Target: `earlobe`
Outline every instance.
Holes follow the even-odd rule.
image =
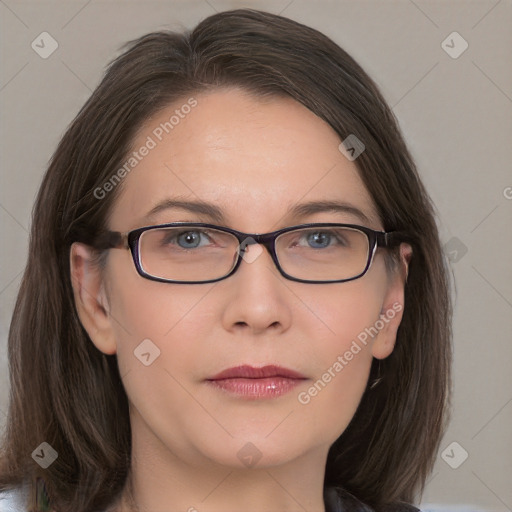
[[[409,264],[412,257],[412,249],[410,245],[403,243],[400,248],[400,269],[395,274],[389,285],[382,307],[379,322],[382,327],[373,343],[372,350],[372,355],[378,359],[383,359],[389,356],[393,351],[396,341],[397,333],[403,317],[404,303],[404,288],[407,280]]]
[[[383,309],[380,316],[379,323],[382,327],[376,337],[372,346],[372,355],[378,359],[384,359],[390,355],[395,347],[397,332],[400,325],[403,314],[403,298],[402,301],[397,300],[392,304]]]
[[[95,346],[102,352],[106,354],[116,354],[116,344],[110,316],[110,310],[104,282],[100,270],[94,262],[92,249],[86,245],[75,242],[70,249],[70,271],[76,309],[81,322]]]

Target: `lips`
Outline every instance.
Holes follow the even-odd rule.
[[[262,379],[272,377],[281,377],[291,379],[305,379],[305,376],[295,371],[274,365],[270,365],[262,367],[254,367],[246,365],[242,365],[225,370],[206,380],[218,380],[238,378],[253,379]]]
[[[289,392],[301,383],[308,378],[297,372],[286,368],[273,365],[261,367],[254,367],[246,365],[242,365],[225,370],[219,373],[212,378],[206,379],[206,383],[216,389],[234,397],[249,400],[259,400],[276,398]]]

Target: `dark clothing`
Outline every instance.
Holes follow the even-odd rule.
[[[420,510],[412,505],[402,504],[387,505],[386,507],[375,509],[368,506],[363,503],[346,491],[341,489],[331,487],[324,490],[324,500],[326,508],[326,512],[420,512]]]

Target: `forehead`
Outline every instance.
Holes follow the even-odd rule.
[[[297,204],[318,201],[344,202],[360,210],[369,218],[368,226],[380,229],[380,223],[372,201],[360,177],[355,163],[348,160],[339,150],[340,139],[331,127],[301,104],[289,98],[277,97],[262,99],[240,89],[223,89],[184,98],[163,109],[146,121],[133,141],[132,150],[137,153],[135,165],[127,172],[111,216],[111,225],[116,229],[131,229],[149,221],[147,213],[170,198],[215,204],[225,224],[235,228],[257,232],[280,228],[294,220],[287,215]],[[181,220],[208,220],[182,213],[161,210],[154,221],[171,222]],[[347,214],[345,218],[339,217],[324,220],[355,222],[356,218]]]

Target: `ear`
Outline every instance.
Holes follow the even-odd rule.
[[[378,359],[383,359],[389,356],[393,351],[396,341],[397,332],[403,316],[404,304],[404,289],[408,273],[409,265],[412,255],[412,247],[408,244],[402,243],[400,247],[400,256],[399,269],[389,276],[388,288],[383,303],[380,316],[380,321],[383,325],[375,339],[372,348],[372,355]]]
[[[94,253],[92,248],[84,244],[76,242],[70,248],[70,271],[76,309],[82,324],[95,346],[102,352],[106,354],[116,354],[116,343],[110,315],[110,310],[105,289],[105,284],[99,268],[94,263]]]

